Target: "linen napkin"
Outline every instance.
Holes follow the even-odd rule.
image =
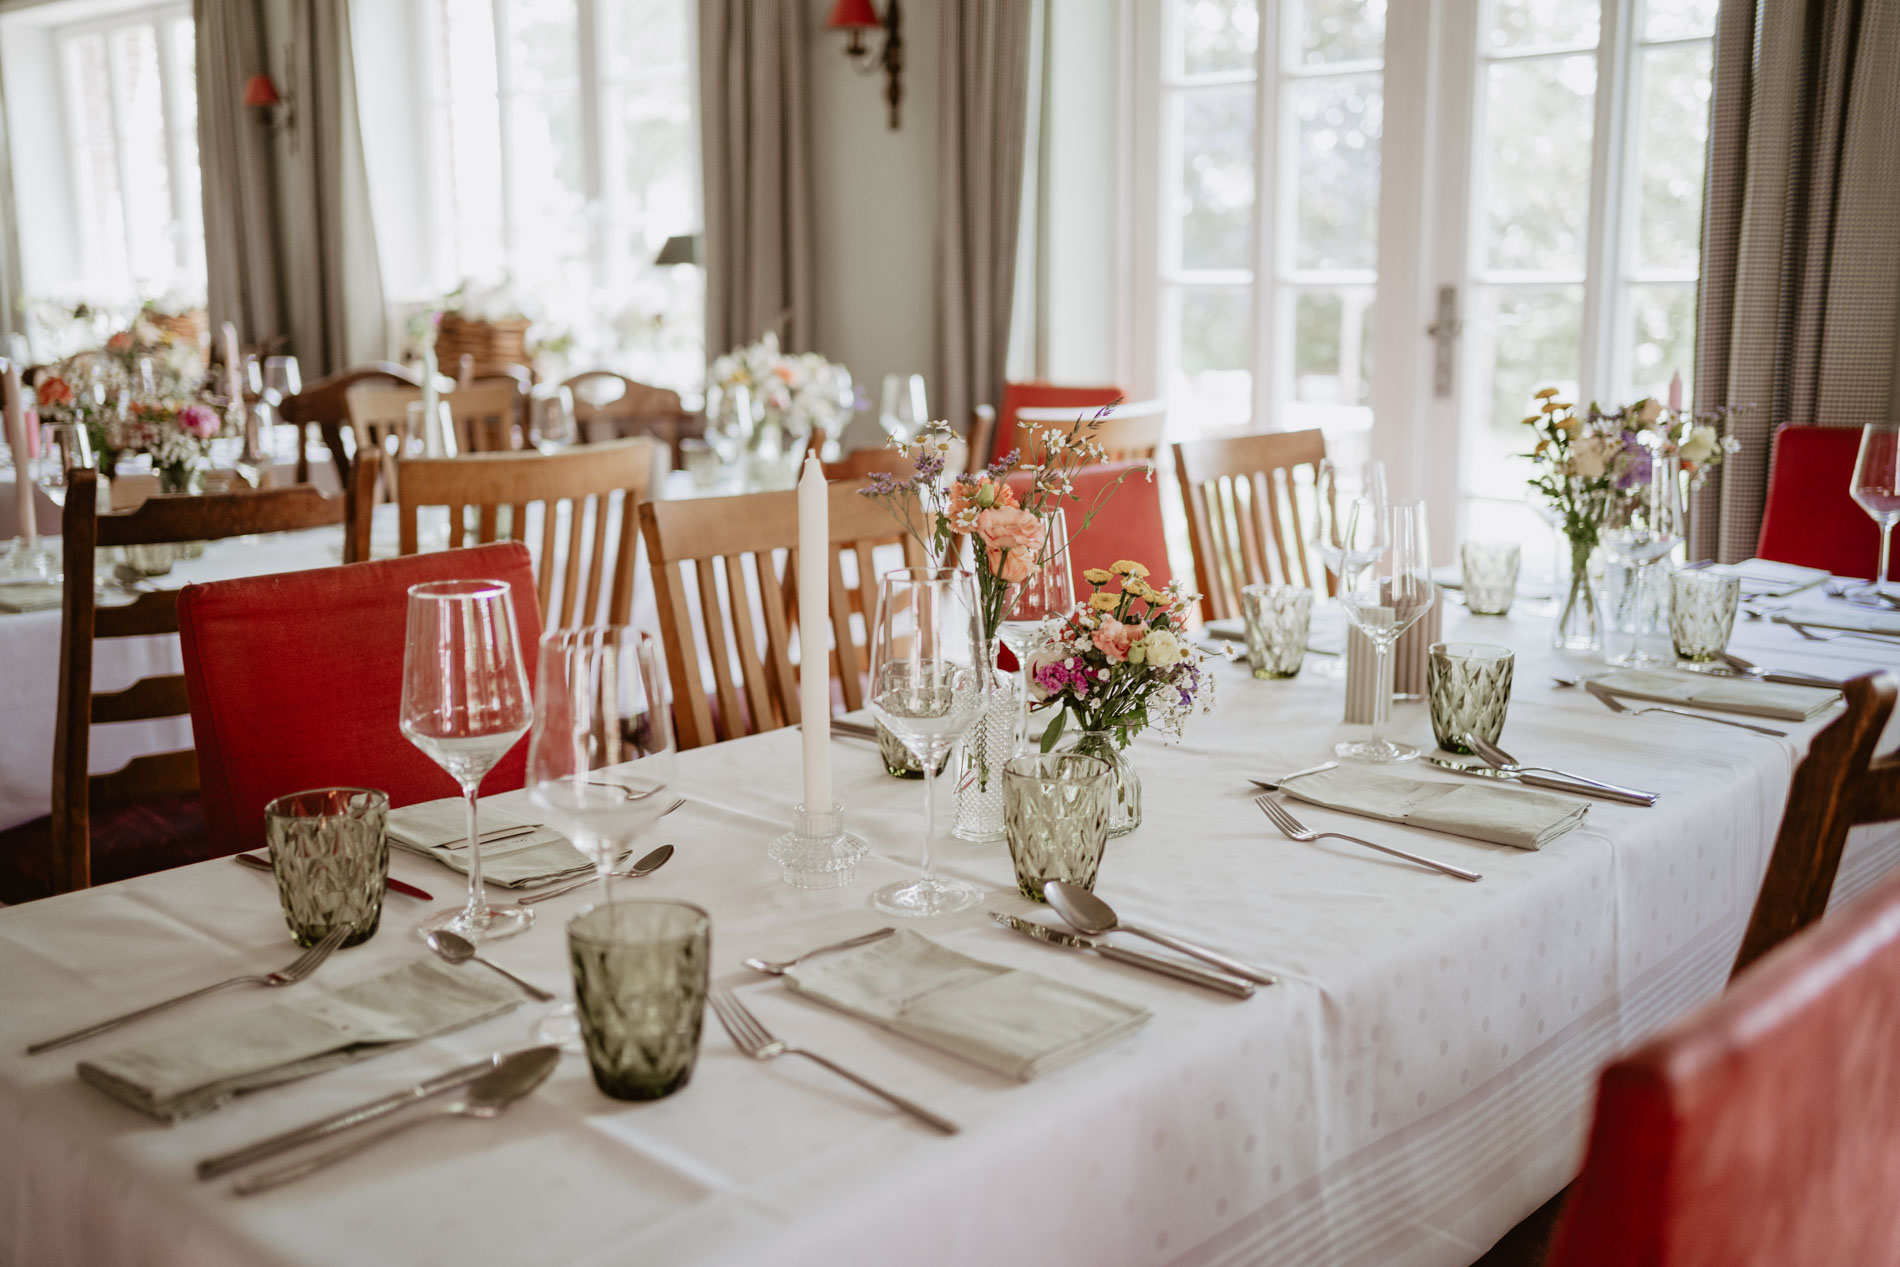
[[[1784,597],[1818,585],[1830,578],[1831,574],[1825,569],[1803,567],[1787,563],[1756,558],[1752,558],[1723,569],[1739,577],[1744,593],[1757,597]]]
[[[484,805],[480,809],[481,854],[484,881],[510,888],[535,886],[592,873],[596,864],[557,831],[506,811]],[[464,803],[455,797],[393,809],[388,816],[388,833],[391,846],[431,859],[464,875],[469,871]]]
[[[1301,800],[1337,810],[1524,849],[1539,849],[1582,824],[1590,805],[1575,798],[1532,789],[1419,780],[1368,769],[1336,767],[1281,781],[1281,790]]]
[[[1796,722],[1812,720],[1842,698],[1839,690],[1732,678],[1638,671],[1621,671],[1595,679],[1598,687],[1620,696],[1641,700]]]
[[[1151,1019],[1145,1009],[1029,973],[974,959],[943,947],[908,929],[851,953],[832,955],[794,967],[786,975],[796,990],[831,1007],[997,1073],[1026,1082],[1066,1067],[1119,1041]]]
[[[1819,628],[1836,629],[1900,637],[1900,611],[1889,611],[1851,606],[1846,604],[1832,604],[1797,609],[1777,614],[1797,624]]]
[[[116,1051],[77,1066],[78,1077],[114,1098],[152,1116],[173,1122],[219,1107],[237,1095],[299,1079],[496,1016],[521,1004],[525,996],[502,978],[486,971],[461,971],[430,960],[419,960],[374,978],[323,994],[253,1009]]]
[[[56,609],[60,607],[64,589],[60,583],[23,583],[11,585],[0,586],[0,612],[22,613]]]
[[[387,830],[391,840],[414,849],[424,850],[446,846],[465,847],[467,835],[465,802],[459,796],[394,808],[387,814]],[[525,834],[541,824],[483,803],[479,815],[480,838],[485,843],[501,838]]]

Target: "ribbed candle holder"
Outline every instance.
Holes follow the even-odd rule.
[[[768,847],[768,856],[780,865],[783,881],[793,887],[808,889],[836,888],[847,884],[853,879],[857,862],[868,850],[868,843],[861,837],[844,829],[842,807],[834,803],[827,812],[811,813],[801,804],[794,807],[792,830],[774,839]]]

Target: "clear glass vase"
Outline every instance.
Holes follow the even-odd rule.
[[[1100,758],[1108,763],[1112,772],[1112,790],[1110,799],[1108,832],[1111,837],[1126,835],[1140,826],[1142,821],[1142,786],[1139,776],[1124,750],[1117,742],[1114,731],[1081,731],[1065,749]]]
[[[1603,632],[1597,592],[1591,577],[1591,561],[1594,545],[1571,540],[1569,544],[1569,564],[1567,574],[1560,577],[1557,589],[1561,603],[1552,629],[1551,646],[1558,650],[1585,653],[1601,652],[1603,645]]]
[[[952,834],[959,839],[974,841],[996,841],[1004,837],[1003,765],[1021,749],[1025,706],[1020,676],[998,670],[991,673],[991,683],[974,723],[965,735],[953,760],[957,774]]]

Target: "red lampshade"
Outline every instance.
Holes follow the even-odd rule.
[[[874,29],[880,27],[881,23],[872,0],[837,0],[826,22],[827,29]]]
[[[259,73],[251,76],[246,82],[242,104],[247,108],[266,108],[281,104],[282,99],[277,88],[269,74]]]

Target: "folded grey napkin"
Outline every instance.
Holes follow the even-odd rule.
[[[21,613],[55,609],[62,605],[63,587],[57,583],[23,583],[11,585],[0,586],[0,612]]]
[[[1147,1010],[1029,973],[977,960],[947,949],[909,930],[849,953],[832,955],[797,966],[786,974],[796,990],[834,1008],[1005,1076],[1027,1081],[1068,1066],[1128,1036],[1151,1019]]]
[[[1830,578],[1831,574],[1826,569],[1810,568],[1757,558],[1752,558],[1723,569],[1739,577],[1744,593],[1760,597],[1784,597],[1818,585]]]
[[[480,811],[481,853],[484,881],[512,888],[538,885],[589,874],[596,864],[557,831],[501,809],[483,805]],[[391,846],[432,859],[464,875],[469,870],[464,802],[452,798],[391,809],[387,821]]]
[[[1900,611],[1887,611],[1857,607],[1842,603],[1800,608],[1778,614],[1796,624],[1820,628],[1835,629],[1900,637]]]
[[[387,830],[392,840],[411,848],[465,847],[467,839],[466,804],[459,796],[413,804],[390,810],[387,816]],[[528,819],[484,803],[480,808],[478,827],[483,842],[525,834],[541,824],[536,820]]]
[[[499,1015],[524,1002],[520,990],[487,971],[461,971],[430,960],[420,960],[377,977],[335,990],[207,1022],[78,1064],[78,1077],[116,1099],[153,1116],[173,1122],[220,1106],[239,1094],[292,1081]]]
[[[1641,700],[1797,722],[1812,720],[1842,698],[1838,690],[1727,677],[1628,670],[1614,673],[1595,679],[1597,687],[1617,695]]]
[[[1454,783],[1413,779],[1359,767],[1336,767],[1280,781],[1281,790],[1301,800],[1337,810],[1524,849],[1538,849],[1581,825],[1590,805],[1575,798],[1532,789],[1467,782]]]

